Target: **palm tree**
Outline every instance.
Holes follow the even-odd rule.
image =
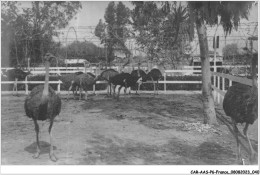
[[[208,48],[207,31],[206,24],[215,25],[219,23],[222,25],[226,35],[231,32],[233,28],[237,29],[239,22],[241,18],[247,18],[249,13],[249,9],[251,8],[253,2],[245,1],[201,1],[195,2],[197,1],[188,2],[189,16],[192,22],[196,24],[196,28],[198,36],[200,48],[201,61],[202,71],[202,91],[203,99],[204,119],[204,123],[213,124],[217,124],[215,109],[211,89],[211,79],[210,66],[208,52]],[[220,16],[220,21],[218,20]]]

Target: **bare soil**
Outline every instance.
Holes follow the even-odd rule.
[[[62,109],[60,115],[55,118],[53,130],[54,148],[58,161],[53,163],[49,158],[49,145],[48,122],[40,122],[40,136],[41,154],[38,159],[33,159],[32,156],[36,151],[36,140],[33,121],[26,116],[24,110],[24,104],[25,96],[2,95],[1,102],[1,146],[2,165],[119,165],[228,165],[237,164],[236,159],[236,143],[233,135],[229,117],[225,116],[221,106],[216,106],[218,117],[219,125],[215,126],[204,125],[201,98],[201,94],[173,94],[163,95],[141,94],[140,96],[132,94],[133,95],[122,95],[119,100],[112,98],[106,98],[105,95],[90,95],[87,101],[82,101],[71,99],[67,101],[64,95],[61,95],[62,101]],[[249,135],[252,140],[253,146],[257,150],[258,141],[257,130],[257,120],[249,129]],[[242,146],[242,155],[248,165],[249,148],[244,137],[239,137],[245,147]],[[242,130],[242,125],[238,127]]]

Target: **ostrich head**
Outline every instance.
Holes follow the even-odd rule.
[[[50,59],[56,58],[54,55],[50,53],[46,53],[44,57],[44,60],[50,62],[52,60]]]

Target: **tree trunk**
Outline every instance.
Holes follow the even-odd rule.
[[[201,61],[202,77],[202,92],[204,119],[204,123],[207,124],[218,124],[216,118],[215,107],[213,98],[212,93],[211,82],[211,78],[210,65],[208,53],[208,43],[207,38],[206,27],[204,24],[200,24],[196,23],[197,32],[199,40],[200,50]]]

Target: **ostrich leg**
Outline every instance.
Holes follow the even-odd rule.
[[[72,81],[70,86],[68,90],[67,99],[68,101],[69,97],[69,92],[71,91],[73,83],[73,81]],[[75,96],[74,94],[74,98],[75,100]]]
[[[118,93],[117,100],[119,100],[119,96],[121,88],[123,87],[121,85],[118,90]]]
[[[40,150],[39,139],[39,126],[36,120],[33,120],[35,125],[36,138],[37,148],[36,147],[37,151],[33,156],[34,159],[38,158],[40,154]]]
[[[238,131],[239,133],[236,122],[233,120],[232,119],[234,130],[235,136],[237,144],[237,155],[236,155],[238,163],[240,163],[241,159],[240,144],[239,145]]]
[[[88,93],[86,89],[85,92],[85,100],[87,100]]]
[[[114,98],[116,94],[115,88],[116,90],[116,85],[113,85],[113,94]]]
[[[159,79],[158,81],[157,79],[156,87],[157,95],[159,95],[158,90]]]
[[[251,142],[248,136],[248,132],[247,134],[249,124],[247,122],[246,125],[243,131],[244,135],[245,135],[247,140],[249,144],[250,150],[250,162],[254,161],[254,160],[256,157],[256,153],[252,146]]]
[[[57,161],[57,159],[53,151],[52,135],[52,131],[51,131],[53,123],[53,119],[50,120],[50,125],[48,131],[49,131],[50,139],[50,151],[49,155],[51,160],[55,162]]]
[[[14,91],[16,91],[16,95],[18,95],[17,86],[17,80],[19,79],[15,78],[15,80],[13,88],[13,94],[14,96]]]
[[[154,88],[154,96],[155,94],[155,83],[152,77],[152,80]]]
[[[108,82],[107,91],[107,96],[109,96],[109,92],[110,84]]]
[[[79,96],[79,100],[81,100],[82,91],[82,87],[79,87],[79,94],[80,92]]]

